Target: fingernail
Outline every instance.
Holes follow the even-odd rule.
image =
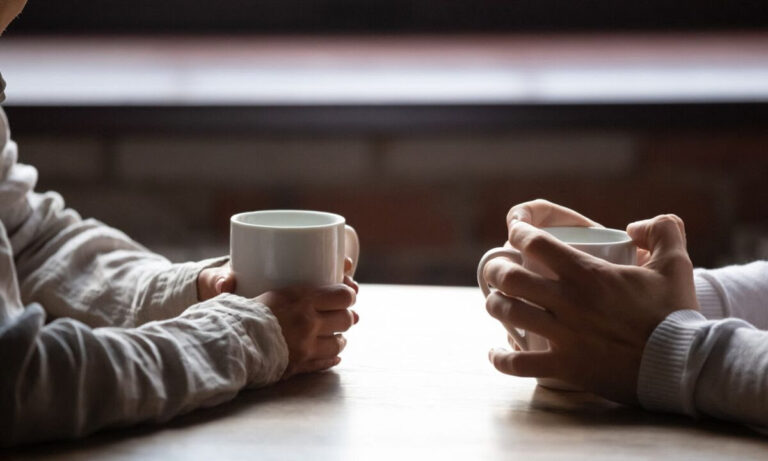
[[[354,311],[352,311],[353,316],[353,320],[354,324],[357,324],[359,321],[359,315]]]
[[[223,288],[224,280],[224,278],[219,278],[216,283],[215,286],[215,290],[217,293],[221,293]]]

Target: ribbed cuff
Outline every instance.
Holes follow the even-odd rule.
[[[643,353],[639,372],[637,393],[640,404],[648,410],[695,415],[691,385],[687,379],[687,369],[691,350],[695,345],[699,337],[699,333],[706,320],[699,312],[692,310],[680,310],[669,314],[665,320],[657,326],[649,338]]]
[[[725,311],[721,296],[715,287],[702,273],[702,271],[696,271],[694,274],[695,290],[701,313],[708,319],[715,320],[726,318],[728,316]]]

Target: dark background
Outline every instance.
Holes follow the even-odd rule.
[[[525,32],[670,30],[763,29],[768,19],[768,7],[765,1],[747,0],[716,1],[666,0],[639,1],[491,0],[281,0],[263,1],[241,0],[70,0],[32,0],[13,28],[14,32],[33,33],[344,33]]]
[[[216,105],[171,107],[147,105],[142,107],[65,105],[14,106],[10,100],[7,111],[22,160],[40,169],[39,190],[56,190],[84,216],[97,218],[125,231],[145,245],[176,260],[196,259],[228,252],[228,216],[241,210],[273,208],[306,208],[341,212],[360,232],[363,254],[357,278],[365,282],[473,285],[475,264],[486,249],[501,244],[505,237],[504,215],[512,204],[541,197],[575,208],[608,226],[623,228],[629,221],[674,212],[686,220],[690,253],[695,265],[710,267],[768,257],[768,104],[764,101],[714,101],[598,104],[592,103],[472,105],[333,106],[231,107]],[[673,36],[683,44],[697,44],[703,34],[724,49],[730,46],[728,36],[761,37],[768,33],[768,1],[535,1],[227,0],[31,0],[22,16],[9,28],[3,43],[18,37],[41,41],[74,36],[72,43],[109,43],[129,35],[183,41],[190,36],[238,36],[264,43],[273,35],[308,37],[334,35],[355,42],[355,37],[386,36],[447,38],[485,36],[553,37],[566,49],[573,37],[598,36],[609,42],[622,34],[642,37]],[[551,162],[531,173],[518,166],[539,157]],[[484,166],[467,175],[463,166],[478,161]],[[441,164],[444,155],[452,164],[433,170],[424,165]],[[344,164],[350,174],[336,174],[336,161]],[[615,170],[601,167],[619,161]]]

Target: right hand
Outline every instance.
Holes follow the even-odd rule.
[[[298,374],[314,372],[330,368],[341,362],[339,355],[346,345],[346,340],[340,333],[346,331],[359,321],[359,314],[348,308],[355,303],[357,290],[348,284],[337,284],[323,287],[298,287],[269,291],[255,298],[255,301],[265,304],[277,318],[289,350],[289,363],[282,379]]]
[[[650,256],[647,262],[639,266],[614,264],[575,249],[530,224],[520,221],[515,222],[510,230],[510,243],[527,260],[534,260],[551,270],[556,277],[548,278],[504,258],[496,258],[485,265],[485,277],[489,284],[499,290],[488,298],[487,306],[488,312],[506,327],[514,326],[536,333],[549,340],[549,350],[514,352],[492,350],[489,357],[499,371],[517,376],[558,379],[618,402],[636,404],[638,375],[646,342],[658,325],[672,312],[685,309],[698,310],[691,262],[686,251],[686,238],[682,219],[672,215],[662,215],[655,218],[630,224],[626,231],[638,247],[647,250]]]

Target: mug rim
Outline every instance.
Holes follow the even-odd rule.
[[[633,242],[632,238],[624,231],[617,229],[594,226],[550,226],[541,228],[542,229],[559,240],[569,245],[590,246],[622,245]],[[590,242],[580,241],[566,241],[562,240],[556,235],[549,231],[551,229],[562,229],[582,231],[586,229],[598,231],[621,237],[620,239],[611,241]]]
[[[290,209],[270,209],[268,210],[259,210],[242,212],[232,215],[230,219],[231,224],[250,228],[270,230],[287,230],[319,229],[335,227],[346,223],[345,218],[339,214],[328,212],[312,210]],[[269,214],[281,215],[296,214],[329,217],[332,221],[328,223],[304,225],[298,226],[294,225],[290,226],[261,224],[250,223],[243,221],[244,216],[259,215],[267,215]]]

